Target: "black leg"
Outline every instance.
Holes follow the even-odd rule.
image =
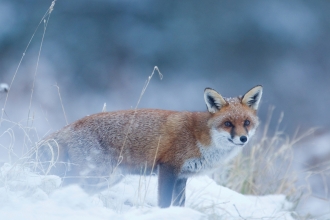
[[[174,187],[173,196],[173,205],[176,206],[184,206],[185,204],[185,190],[186,186],[187,178],[179,178],[181,179],[177,179]]]
[[[174,185],[177,179],[173,168],[170,166],[165,164],[161,164],[159,165],[158,182],[158,205],[162,208],[166,208],[170,206],[172,201],[172,196]]]

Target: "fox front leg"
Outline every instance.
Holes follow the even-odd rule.
[[[170,206],[172,201],[172,196],[175,183],[176,183],[177,177],[172,166],[165,164],[160,164],[159,166],[158,179],[158,206],[162,208],[166,208]]]
[[[183,207],[185,204],[185,190],[186,186],[187,178],[179,178],[181,179],[177,179],[174,186],[173,195],[173,205],[175,206],[179,206]]]

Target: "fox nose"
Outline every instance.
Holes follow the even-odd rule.
[[[241,142],[244,143],[247,141],[247,137],[245,136],[241,136],[240,139]]]

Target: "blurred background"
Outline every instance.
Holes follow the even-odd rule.
[[[265,87],[259,114],[262,123],[266,121],[269,107],[275,106],[270,129],[274,131],[281,113],[285,112],[280,128],[287,136],[292,136],[298,129],[302,132],[318,126],[317,132],[296,146],[296,169],[307,170],[310,166],[317,167],[323,172],[315,176],[312,189],[314,213],[330,212],[328,189],[330,184],[328,175],[330,152],[329,140],[330,120],[329,114],[330,100],[330,1],[281,1],[196,1],[153,0],[135,1],[123,0],[69,1],[57,0],[48,22],[43,23],[36,29],[42,17],[50,6],[52,0],[0,0],[0,83],[11,85],[8,97],[4,93],[0,94],[2,113],[0,144],[1,160],[14,160],[14,153],[19,157],[20,153],[44,136],[84,116],[101,111],[105,103],[108,111],[132,108],[136,107],[142,88],[156,65],[164,76],[162,80],[155,73],[139,105],[139,108],[158,108],[176,110],[204,111],[203,89],[210,86],[226,97],[240,96],[259,83]],[[34,31],[34,36],[16,73],[16,70]],[[37,71],[36,69],[41,41],[42,47]],[[42,43],[42,37],[46,23],[47,29]]]

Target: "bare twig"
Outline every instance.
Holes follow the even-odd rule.
[[[233,204],[234,207],[240,218],[245,219],[243,220],[247,220],[243,217],[242,217],[235,204]]]
[[[163,77],[163,76],[160,71],[158,67],[156,66],[155,66],[152,73],[148,78],[143,88],[137,103],[134,109],[134,112],[131,118],[129,125],[127,129],[121,150],[119,155],[116,167],[121,163],[123,159],[123,155],[122,154],[128,137],[130,129],[135,120],[136,111],[141,100],[146,90],[149,83],[155,72],[156,71],[158,71],[158,73],[161,80]]]
[[[33,96],[34,92],[35,83],[38,70],[40,58],[42,48],[44,40],[45,35],[50,17],[51,14],[53,10],[55,3],[56,0],[54,0],[51,4],[51,5],[43,18],[41,22],[43,22],[44,26],[44,28],[42,37],[39,49],[36,66],[35,68],[34,77],[33,79],[31,93],[29,107],[28,111],[28,115],[27,124],[29,123],[30,114],[32,103]],[[40,24],[41,23],[39,23],[38,28]]]
[[[64,107],[61,96],[60,91],[60,89],[58,85],[55,85],[55,86],[58,90],[58,94],[60,99],[60,103],[61,103],[63,113],[65,118],[66,124],[67,126],[68,124],[68,122]]]

